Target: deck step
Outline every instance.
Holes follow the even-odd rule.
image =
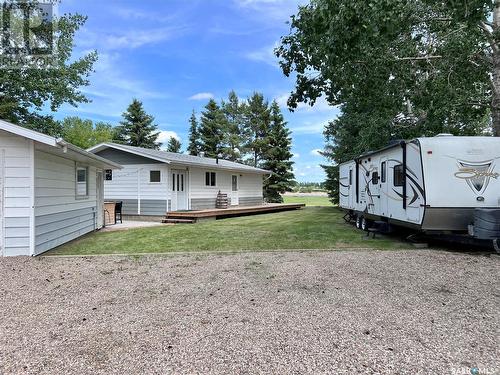
[[[162,223],[167,224],[192,224],[197,220],[193,219],[177,218],[173,218],[167,217],[162,220]]]

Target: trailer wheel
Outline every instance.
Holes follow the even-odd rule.
[[[371,227],[371,223],[372,224],[370,220],[363,217],[361,221],[361,229],[364,231],[369,231],[367,230]]]
[[[361,229],[362,219],[363,219],[362,217],[358,215],[357,217],[356,215],[356,219],[355,224],[356,228]]]

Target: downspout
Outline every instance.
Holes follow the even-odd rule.
[[[138,168],[137,173],[138,174],[137,181],[137,196],[138,200],[137,213],[139,215],[141,215],[141,168]]]
[[[402,141],[400,144],[402,148],[402,154],[403,174],[403,187],[402,191],[403,197],[403,209],[405,209],[406,211],[407,205],[407,186],[406,182],[407,168],[407,146],[405,141]]]

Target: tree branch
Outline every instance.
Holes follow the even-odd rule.
[[[422,60],[439,59],[444,57],[440,55],[428,55],[426,56],[407,57],[398,57],[394,59],[397,61],[417,61]]]

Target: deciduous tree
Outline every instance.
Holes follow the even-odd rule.
[[[338,119],[331,122],[325,130],[327,144],[324,154],[333,164],[345,161],[360,153],[383,146],[391,139],[425,135],[430,136],[443,132],[459,135],[484,134],[490,129],[493,134],[500,135],[500,56],[498,47],[500,18],[499,0],[488,1],[376,0],[372,1],[354,0],[312,0],[309,4],[299,8],[298,14],[292,17],[290,34],[283,37],[276,52],[285,76],[295,75],[295,88],[287,104],[293,109],[301,102],[313,103],[323,95],[332,106],[340,106],[342,112]],[[335,168],[331,166],[326,168],[328,176],[333,177]]]
[[[36,68],[29,64],[19,64],[14,68],[0,60],[0,118],[55,136],[60,136],[61,129],[60,124],[53,120],[52,116],[39,113],[44,107],[48,107],[52,111],[56,111],[61,105],[65,103],[75,106],[89,101],[79,89],[89,84],[88,78],[97,59],[96,51],[85,54],[82,58],[76,58],[72,55],[75,35],[88,19],[80,14],[65,14],[51,21],[55,31],[56,56],[49,69],[43,66]],[[5,46],[0,43],[0,55],[5,56]],[[27,0],[31,7],[38,3],[32,0]],[[46,28],[48,25],[40,25]]]
[[[66,117],[61,124],[62,128],[61,135],[67,141],[81,148],[86,149],[103,142],[108,142],[112,140],[113,136],[113,129],[110,124],[99,122],[94,125],[91,120],[82,119],[78,117]]]

